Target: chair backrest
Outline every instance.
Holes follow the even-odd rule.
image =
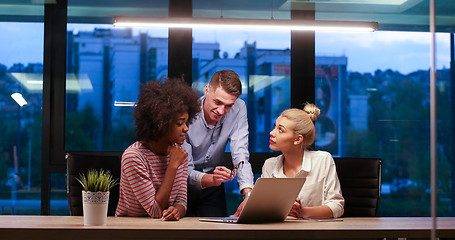
[[[89,169],[102,169],[106,171],[110,171],[115,179],[120,179],[121,169],[121,152],[95,152],[91,153],[66,153],[67,167],[67,197],[70,215],[73,216],[83,216],[82,199],[82,185],[75,179],[82,173],[86,174]],[[114,216],[119,198],[119,186],[117,185],[110,190],[109,198],[108,211],[108,216]]]
[[[372,217],[377,216],[379,202],[381,189],[381,174],[382,160],[378,158],[360,158],[334,157],[337,171],[341,186],[342,194],[345,199],[345,207],[343,217]]]

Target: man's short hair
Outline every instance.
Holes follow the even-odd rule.
[[[234,71],[226,69],[227,70],[222,70],[214,73],[211,79],[209,84],[210,88],[214,91],[220,86],[224,89],[223,90],[230,94],[235,96],[238,97],[242,94],[242,87],[241,82],[238,75]]]

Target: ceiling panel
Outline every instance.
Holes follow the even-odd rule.
[[[193,0],[193,16],[198,17],[253,18],[265,19],[269,18],[282,19],[289,19],[291,10],[306,10],[315,11],[316,20],[361,21],[373,21],[378,22],[381,30],[422,31],[429,31],[429,0]],[[112,23],[112,16],[145,16],[168,17],[168,0],[156,0],[152,1],[134,0],[68,0],[68,6],[69,21],[76,22],[94,22],[99,21],[106,23]],[[43,17],[43,1],[51,2],[54,0],[2,0],[0,4],[0,21],[7,21],[9,16],[16,21],[20,21],[20,16],[24,16],[24,21],[30,21],[30,16]],[[436,8],[437,17],[436,22],[438,31],[447,32],[455,32],[455,0],[438,0]]]

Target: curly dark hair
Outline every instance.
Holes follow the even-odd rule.
[[[138,101],[134,109],[133,116],[135,118],[136,132],[136,138],[139,140],[144,140],[149,141],[154,140],[158,140],[166,135],[170,129],[170,127],[176,120],[178,116],[187,112],[189,116],[188,121],[190,124],[200,110],[200,95],[189,86],[181,79],[165,79],[163,82],[155,81],[148,82],[142,86],[138,96]]]

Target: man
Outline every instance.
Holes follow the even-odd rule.
[[[253,174],[249,161],[247,112],[245,102],[237,97],[241,96],[242,87],[238,75],[231,70],[224,70],[214,73],[209,83],[204,90],[204,95],[201,99],[201,111],[190,126],[183,148],[187,151],[189,160],[188,193],[188,207],[186,216],[227,216],[224,182],[231,181],[234,177],[229,169],[220,165],[224,162],[223,158],[226,146],[229,140],[232,159],[234,166],[238,164],[243,165],[237,173],[240,192],[244,195],[244,200],[238,209],[241,209],[253,186]]]

